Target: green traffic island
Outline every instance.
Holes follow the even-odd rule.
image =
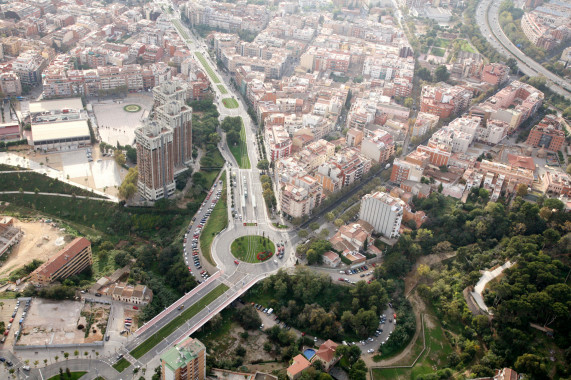
[[[121,373],[122,372],[132,364],[127,360],[124,358],[122,358],[116,362],[113,366],[114,369]]]
[[[131,113],[136,113],[142,110],[141,106],[134,104],[130,104],[123,107],[124,111]]]
[[[222,100],[224,107],[230,109],[234,109],[239,107],[239,105],[236,99],[232,98],[226,98],[222,99]]]
[[[259,252],[256,256],[257,260],[261,262],[263,262],[269,259],[273,256],[273,252],[269,251],[262,251],[264,252]]]
[[[88,372],[81,371],[79,372],[71,372],[67,367],[65,371],[61,368],[60,367],[60,372],[59,374],[49,378],[46,380],[75,380],[79,379]]]
[[[275,246],[272,241],[264,236],[252,235],[246,235],[248,236],[243,236],[233,241],[231,245],[231,253],[238,259],[244,262],[251,263],[260,263],[270,258],[275,250]]]

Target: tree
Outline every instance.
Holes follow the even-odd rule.
[[[318,222],[313,222],[309,224],[309,229],[310,227],[311,231],[317,231],[315,230],[319,229],[320,225]]]
[[[419,78],[422,80],[426,81],[431,82],[433,78],[432,79],[432,74],[429,72],[431,71],[426,68],[422,67],[417,72]]]
[[[334,225],[339,228],[340,227],[344,225],[345,224],[343,220],[341,219],[337,219],[334,221]]]
[[[361,359],[359,359],[353,364],[349,373],[349,379],[352,380],[366,380],[367,370],[367,368],[365,362]]]
[[[410,108],[412,107],[414,102],[412,98],[411,97],[407,97],[406,99],[405,97],[404,104],[403,102],[404,107]]]
[[[119,166],[121,166],[125,165],[126,161],[126,157],[125,156],[122,152],[121,150],[115,150],[114,153],[114,158],[116,162]]]
[[[240,141],[240,133],[233,130],[230,130],[226,135],[227,143],[229,146],[233,146],[239,143]]]
[[[258,161],[257,168],[261,170],[268,170],[269,168],[269,161],[265,159],[262,159]]]
[[[131,198],[137,191],[138,171],[136,167],[130,168],[127,174],[119,188],[119,195],[122,199],[127,200]]]
[[[325,217],[328,222],[332,222],[335,218],[335,214],[333,212],[329,212],[325,214]]]
[[[526,353],[518,357],[515,363],[514,367],[517,372],[526,374],[530,376],[535,379],[542,379],[547,378],[546,366],[542,358],[537,355],[533,354]]]
[[[447,69],[445,65],[441,65],[436,68],[434,73],[436,81],[437,82],[444,82],[448,80],[450,76],[450,74]]]
[[[259,328],[262,323],[261,319],[259,315],[252,305],[248,305],[238,309],[236,314],[236,318],[238,322],[244,329],[254,330]]]
[[[519,184],[517,187],[517,191],[516,192],[517,196],[523,197],[524,196],[528,194],[528,190],[527,185],[523,184]]]
[[[307,230],[305,230],[301,229],[303,230],[298,231],[298,236],[303,239],[304,238],[306,238],[309,234]]]

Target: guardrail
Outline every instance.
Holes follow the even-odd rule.
[[[194,288],[189,292],[184,295],[164,310],[142,326],[133,333],[134,336],[139,336],[149,328],[153,326],[157,322],[164,317],[177,308],[191,297],[204,288],[212,282],[220,277],[221,273],[219,270],[205,281]]]

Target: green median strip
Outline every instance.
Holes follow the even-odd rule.
[[[221,83],[220,79],[218,78],[216,74],[209,65],[207,61],[204,57],[200,52],[195,52],[196,56],[203,66],[207,73],[215,84]]]
[[[217,86],[222,95],[228,94],[228,92],[226,88],[222,85],[217,85]]]
[[[227,227],[228,223],[227,203],[226,180],[225,170],[220,177],[223,181],[222,194],[220,199],[216,204],[205,226],[203,231],[200,235],[200,244],[202,255],[211,265],[216,266],[211,255],[211,247],[214,237],[221,231]]]
[[[181,312],[181,314],[175,318],[156,333],[146,340],[136,348],[129,353],[135,358],[139,359],[176,330],[212,302],[229,289],[227,285],[221,284],[220,285],[187,309]]]
[[[121,359],[114,364],[113,363],[113,368],[119,372],[121,373],[122,372],[132,364],[127,360],[125,358],[121,358]]]
[[[240,136],[240,144],[236,145],[230,147],[230,150],[237,162],[240,168],[245,169],[250,169],[251,165],[249,160],[246,141],[246,136],[245,127],[242,118],[240,118],[242,123],[241,127]]]

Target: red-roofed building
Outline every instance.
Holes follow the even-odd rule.
[[[536,167],[535,163],[532,157],[526,156],[522,156],[510,154],[508,152],[507,159],[508,161],[511,166],[530,170],[535,171]]]
[[[494,380],[517,380],[518,378],[518,373],[515,371],[509,368],[502,368],[504,369],[498,371],[496,375],[494,376]]]
[[[298,354],[298,355],[294,357],[291,365],[287,369],[287,375],[290,380],[296,380],[301,376],[302,372],[311,366],[311,364],[302,354]]]
[[[57,280],[62,280],[71,276],[79,273],[89,266],[93,264],[91,246],[90,241],[82,237],[75,239],[67,245],[54,256],[37,268],[31,275],[31,282],[43,285],[46,285]]]
[[[328,372],[330,368],[334,366],[340,359],[340,357],[336,357],[335,352],[338,344],[331,340],[327,340],[321,345],[316,353],[312,359],[312,363],[318,360],[322,362],[325,371]]]

